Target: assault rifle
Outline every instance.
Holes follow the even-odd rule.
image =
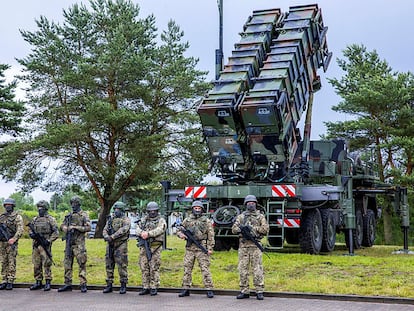
[[[139,236],[138,235],[137,240],[138,240],[137,247],[142,247],[142,245],[145,249],[146,255],[148,261],[151,261],[152,257],[152,254],[149,240],[148,239],[144,239]],[[141,220],[136,221],[136,222],[139,226],[140,221]],[[140,228],[142,229],[141,225]]]
[[[261,252],[266,254],[269,257],[267,253],[265,251],[263,247],[259,242],[253,235],[251,231],[251,227],[247,225],[242,225],[239,227],[244,240],[249,240],[253,242]]]
[[[176,223],[172,226],[175,227],[186,236],[186,247],[188,247],[192,245],[190,244],[195,244],[203,253],[208,254],[208,250],[195,238],[193,233],[191,230],[187,229],[183,226]]]
[[[4,224],[0,224],[0,236],[1,240],[9,241],[12,237],[6,225]],[[12,250],[13,249],[16,249],[16,245],[15,243],[11,245]]]
[[[114,232],[114,230],[112,224],[112,217],[109,215],[107,218],[107,224],[108,222],[107,231],[108,235],[111,236]],[[114,245],[113,241],[109,242],[108,240],[108,254],[109,258],[113,258],[114,252]]]
[[[26,224],[30,229],[32,233],[33,237],[31,236],[34,241],[43,248],[46,254],[53,264],[54,266],[55,264],[52,258],[52,255],[49,249],[50,243],[44,237],[35,230],[33,223]]]
[[[75,229],[70,229],[72,230],[67,230],[66,234],[63,238],[62,236],[62,240],[66,240],[65,251],[65,257],[70,257],[71,255],[71,247],[73,238],[74,230]],[[72,221],[72,214],[65,216],[64,224],[68,227],[71,225]]]

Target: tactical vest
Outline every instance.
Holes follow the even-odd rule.
[[[47,239],[50,238],[51,234],[54,232],[55,228],[52,227],[51,216],[47,215],[43,217],[38,216],[33,219],[33,224],[36,232],[40,234]]]
[[[113,231],[114,233],[124,226],[124,222],[125,216],[123,217],[112,217],[112,225]],[[118,238],[117,239],[117,240],[124,241],[128,239],[129,237],[129,229],[128,231]]]
[[[153,218],[151,218],[147,216],[145,216],[141,222],[141,227],[140,225],[141,230],[146,231],[150,231],[155,229],[158,227],[161,217],[159,214],[157,217]],[[153,237],[153,241],[152,242],[156,241],[158,242],[162,242],[163,240],[163,234],[162,234],[155,237]]]
[[[185,221],[183,224],[185,228],[191,231],[196,239],[199,241],[206,240],[208,239],[208,222],[210,221],[206,216],[202,216],[198,218],[197,218],[192,215],[190,215]]]
[[[18,212],[13,211],[13,212],[9,214],[7,213],[3,213],[0,217],[0,223],[1,223],[5,224],[11,236],[13,236],[16,234],[17,230],[16,218],[18,214],[16,213]]]
[[[77,226],[85,226],[87,221],[87,217],[85,215],[83,211],[79,211],[81,212],[75,213],[73,212],[68,215],[71,215],[71,221],[69,224],[65,224],[68,226],[70,225]],[[84,240],[85,238],[85,232],[81,232],[77,230],[74,230],[73,242],[74,242],[80,239],[80,240]]]

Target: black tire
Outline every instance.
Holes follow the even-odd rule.
[[[285,239],[288,244],[299,244],[299,229],[290,229],[285,231]]]
[[[336,228],[335,219],[331,209],[324,209],[320,211],[321,213],[322,220],[323,234],[322,245],[321,250],[324,252],[331,252],[334,250],[336,241]]]
[[[216,251],[220,251],[224,250],[222,240],[219,238],[215,238],[215,244],[213,250]]]
[[[363,220],[363,238],[362,245],[368,247],[373,247],[376,236],[376,221],[374,211],[370,209],[368,209],[366,215],[364,215]]]
[[[322,220],[320,211],[316,208],[308,210],[302,214],[301,225],[300,230],[299,241],[302,252],[312,254],[318,254],[321,250],[323,237],[322,230]]]
[[[215,240],[215,245],[213,249],[216,251],[229,251],[232,247],[233,246],[235,241],[237,241],[237,238],[223,237],[216,237]]]
[[[363,219],[362,212],[359,208],[358,210],[357,208],[355,218],[356,225],[356,229],[354,229],[352,233],[353,239],[353,245],[354,249],[360,249],[362,245],[363,237]],[[345,234],[345,239],[346,245],[349,249],[349,236],[346,231]]]
[[[231,205],[227,205],[219,208],[213,213],[212,218],[215,223],[219,225],[227,226],[233,224],[236,218],[240,213],[240,211],[238,207]]]

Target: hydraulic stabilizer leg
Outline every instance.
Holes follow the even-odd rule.
[[[349,241],[348,245],[349,255],[352,256],[354,255],[354,248],[353,233],[353,229],[349,228],[348,231],[348,239]]]

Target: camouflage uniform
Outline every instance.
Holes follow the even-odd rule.
[[[67,234],[68,228],[70,226],[75,226],[76,228],[72,229],[73,231],[72,242],[69,250],[65,248],[64,269],[65,269],[64,280],[65,285],[72,285],[73,261],[75,256],[79,266],[79,278],[81,286],[86,285],[87,281],[86,276],[86,271],[87,253],[85,245],[85,239],[86,233],[90,231],[91,229],[90,221],[87,213],[81,210],[77,212],[72,212],[65,217],[65,221],[61,226],[61,230]],[[71,220],[69,223],[69,219]]]
[[[242,237],[240,237],[239,242],[239,251],[238,249],[239,261],[238,268],[240,276],[240,289],[242,294],[249,295],[250,292],[249,287],[249,272],[250,266],[252,267],[253,279],[253,284],[256,289],[256,293],[263,293],[264,289],[264,276],[262,260],[262,253],[258,247],[250,240],[246,240]],[[253,236],[256,236],[259,242],[263,236],[267,234],[269,229],[269,226],[264,215],[260,211],[256,210],[254,211],[245,211],[239,215],[237,217],[232,227],[232,231],[235,235],[240,233],[240,225],[245,225],[250,226]]]
[[[136,233],[139,238],[143,232],[148,232],[148,237],[151,249],[152,257],[149,262],[147,258],[145,248],[144,246],[140,246],[140,254],[139,263],[142,275],[142,286],[145,293],[150,288],[155,295],[160,283],[160,276],[159,271],[161,263],[161,253],[164,235],[167,227],[165,219],[159,215],[152,217],[147,216],[142,217]]]
[[[110,235],[112,242],[110,242],[114,251],[110,255],[109,246],[109,241],[106,250],[106,254],[105,258],[106,262],[106,273],[107,277],[106,279],[107,283],[112,284],[114,280],[114,273],[115,263],[117,266],[121,284],[124,283],[125,285],[128,281],[128,241],[131,223],[129,218],[125,215],[121,217],[110,216],[103,230],[103,238],[107,241]],[[110,228],[110,223],[112,223],[112,231]],[[111,231],[114,233],[111,234],[107,231]]]
[[[47,255],[45,250],[36,242],[38,241],[33,240],[32,247],[33,247],[32,254],[32,262],[34,266],[34,276],[35,280],[41,282],[43,278],[43,268],[44,270],[44,278],[48,284],[52,279],[52,270],[51,272],[52,261]],[[50,243],[48,249],[51,255],[51,250],[52,242],[56,240],[59,234],[57,224],[55,218],[47,214],[42,217],[36,216],[31,222],[36,232],[45,238]]]
[[[10,213],[4,213],[0,215],[0,225],[5,225],[11,237],[15,240],[14,244],[10,245],[9,242],[4,239],[1,239],[0,244],[0,260],[2,268],[2,274],[3,284],[1,285],[1,289],[7,288],[5,284],[13,284],[15,279],[16,271],[16,257],[18,253],[18,240],[22,235],[24,231],[23,224],[23,218],[15,210]],[[11,285],[6,289],[12,289]]]
[[[190,245],[186,244],[186,250],[184,258],[184,272],[182,284],[184,291],[188,290],[192,284],[192,272],[195,261],[197,259],[202,275],[204,287],[210,292],[213,288],[213,282],[210,270],[210,254],[206,254],[192,242]],[[182,227],[193,232],[194,237],[210,252],[212,252],[215,244],[213,227],[209,218],[205,216],[198,217],[191,213],[189,216],[185,218],[182,224]]]

